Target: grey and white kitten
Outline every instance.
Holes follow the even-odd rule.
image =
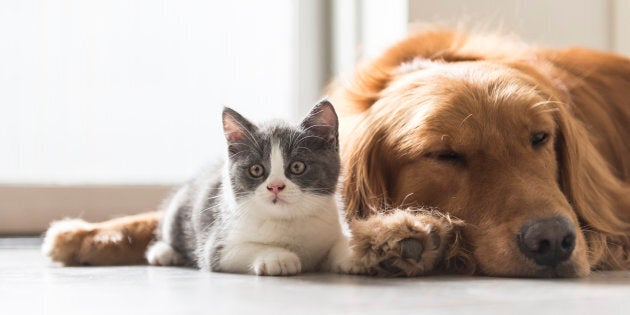
[[[352,261],[347,238],[343,233],[335,195],[340,169],[338,146],[338,120],[333,106],[325,100],[315,106],[298,127],[282,122],[276,122],[258,126],[252,123],[232,109],[225,108],[223,112],[223,127],[228,146],[228,156],[223,165],[210,169],[179,189],[171,198],[157,232],[157,241],[150,246],[146,254],[149,263],[156,265],[193,265],[205,270],[263,275],[287,275],[319,270],[352,273],[359,271]]]

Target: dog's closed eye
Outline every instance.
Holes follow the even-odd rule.
[[[457,152],[450,150],[441,150],[439,151],[431,152],[425,155],[429,158],[436,160],[440,162],[449,163],[464,163],[465,161],[465,157],[461,154]]]
[[[534,148],[538,148],[542,146],[549,141],[549,133],[547,132],[537,132],[532,134],[530,139],[531,143]]]

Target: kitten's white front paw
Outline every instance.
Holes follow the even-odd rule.
[[[358,264],[353,259],[347,258],[337,262],[333,264],[332,269],[332,271],[336,273],[349,274],[362,274],[366,273],[366,269]]]
[[[162,266],[172,266],[181,265],[183,262],[180,255],[168,244],[162,241],[158,241],[151,245],[147,250],[146,254],[146,258],[149,264],[153,265]]]
[[[301,272],[301,263],[299,257],[294,253],[286,251],[270,251],[259,256],[253,263],[253,269],[256,275],[281,276],[294,275]]]

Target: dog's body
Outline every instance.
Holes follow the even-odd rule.
[[[495,37],[471,36],[443,31],[427,31],[409,37],[362,67],[347,81],[339,80],[330,87],[330,97],[340,113],[342,132],[342,160],[345,169],[343,193],[346,200],[347,219],[351,221],[356,255],[374,273],[390,275],[416,275],[434,272],[474,272],[487,275],[540,277],[549,276],[584,276],[594,269],[629,269],[630,202],[630,60],[616,55],[581,49],[555,51],[532,48]],[[146,229],[138,229],[143,235],[135,235],[138,220],[131,217],[116,224],[60,227],[47,235],[47,252],[56,260],[69,264],[129,263],[125,257],[137,257],[137,245],[132,248],[123,242],[98,243],[98,234],[127,232],[127,238],[146,240]],[[89,259],[79,254],[95,244],[106,260]],[[66,242],[80,233],[82,242]]]

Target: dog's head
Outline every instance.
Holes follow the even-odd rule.
[[[581,228],[585,223],[600,229],[615,230],[615,217],[607,204],[596,204],[607,199],[596,195],[599,190],[594,186],[603,170],[593,169],[605,164],[593,148],[585,128],[571,118],[556,88],[534,69],[507,63],[480,61],[445,62],[415,61],[391,71],[385,83],[368,106],[356,106],[348,116],[343,149],[346,172],[344,192],[350,216],[364,217],[385,207],[411,206],[436,208],[465,221],[464,234],[479,272],[485,275],[543,277],[555,276],[570,277],[587,275],[597,253],[589,253],[589,249],[606,240]]]

